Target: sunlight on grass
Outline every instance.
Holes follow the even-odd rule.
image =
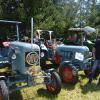
[[[64,84],[63,82],[62,87],[62,88],[61,92],[57,95],[53,95],[47,92],[46,89],[45,85],[41,85],[35,86],[28,88],[23,89],[20,91],[18,91],[12,94],[11,99],[12,100],[100,100],[100,85],[97,85],[98,81],[99,80],[95,80],[91,83],[93,84],[87,84],[88,79],[86,77],[83,72],[78,74],[81,74],[79,75],[79,79],[78,83],[74,85],[68,84]]]

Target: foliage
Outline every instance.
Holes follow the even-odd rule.
[[[60,34],[66,32],[66,30],[70,27],[83,27],[88,25],[96,28],[100,29],[100,24],[99,26],[100,18],[100,2],[97,3],[96,0],[60,0],[0,0],[0,19],[14,20],[18,20],[23,22],[24,23],[23,26],[24,29],[30,29],[30,20],[32,16],[34,19],[34,30],[39,29],[44,29],[56,31],[54,32],[59,35]]]

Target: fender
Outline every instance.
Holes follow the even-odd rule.
[[[4,76],[0,76],[0,80],[6,80],[6,77]]]

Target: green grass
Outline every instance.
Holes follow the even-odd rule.
[[[81,74],[80,72],[79,79],[78,83],[74,85],[68,84],[66,84],[62,83],[62,87],[61,91],[58,95],[54,95],[50,94],[46,91],[46,89],[45,85],[41,85],[35,86],[28,88],[23,89],[19,91],[17,91],[11,94],[10,96],[10,100],[100,100],[100,85],[96,84],[98,83],[98,80],[95,80],[91,83],[93,84],[87,84],[88,79],[85,76],[83,72]]]

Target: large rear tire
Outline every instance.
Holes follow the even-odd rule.
[[[61,78],[64,83],[70,83],[75,84],[78,80],[78,75],[76,70],[72,68],[72,65],[67,65],[67,64],[63,66],[60,66],[59,71],[60,76]]]
[[[0,100],[9,100],[9,96],[8,91],[6,84],[4,80],[0,80]]]
[[[51,78],[48,84],[46,84],[47,90],[49,92],[52,94],[58,94],[61,90],[61,81],[60,77],[57,72],[51,72]]]

